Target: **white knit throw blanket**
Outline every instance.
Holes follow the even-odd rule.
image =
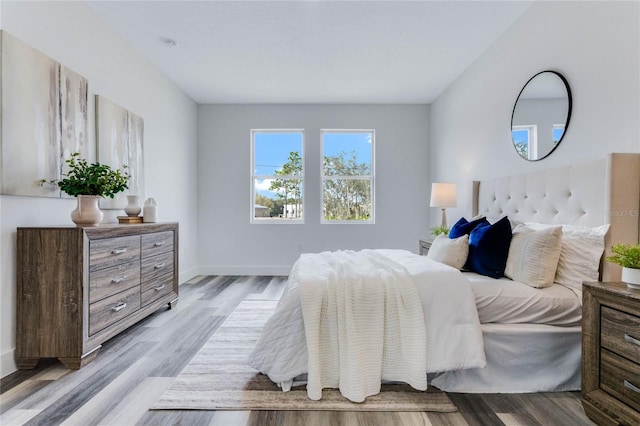
[[[291,271],[299,283],[301,300],[309,359],[307,392],[310,399],[321,400],[323,388],[339,388],[342,395],[354,402],[362,402],[368,396],[380,393],[381,380],[402,381],[419,390],[427,389],[426,330],[421,301],[413,280],[403,266],[372,250],[365,250],[358,252],[344,251],[302,255]]]

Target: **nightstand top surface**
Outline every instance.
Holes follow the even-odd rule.
[[[640,301],[640,289],[633,289],[629,287],[623,282],[585,282],[583,286],[594,290],[598,290],[603,292],[625,297],[631,299]]]

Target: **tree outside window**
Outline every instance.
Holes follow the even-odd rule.
[[[322,194],[323,202],[322,223],[374,223],[374,217],[374,130],[323,130],[321,135],[323,156],[322,173]]]
[[[304,208],[303,185],[304,181],[303,164],[303,148],[304,134],[302,130],[252,130],[252,154],[253,162],[251,223],[302,223],[304,216]]]

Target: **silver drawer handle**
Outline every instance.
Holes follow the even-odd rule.
[[[163,246],[165,244],[164,240],[163,242],[158,242],[154,243],[154,246],[157,247]]]
[[[117,312],[127,307],[127,303],[119,303],[119,304],[111,308],[113,309],[110,309],[114,312]]]
[[[640,340],[636,339],[633,337],[627,334],[624,334],[624,339],[626,342],[634,344],[640,346]]]
[[[159,291],[163,289],[165,286],[165,284],[163,284],[159,286],[154,288],[155,291]]]
[[[125,280],[127,277],[126,275],[122,275],[122,276],[114,278],[111,281],[111,283],[116,283],[116,284],[121,282]]]
[[[165,266],[165,262],[160,262],[162,263],[158,263],[154,265],[154,269],[160,269],[164,267]]]
[[[118,248],[120,249],[115,249],[111,251],[111,254],[116,255],[125,253],[128,250],[125,248]]]
[[[640,394],[640,388],[638,387],[626,380],[624,380],[623,385],[624,383],[624,387],[632,391]]]

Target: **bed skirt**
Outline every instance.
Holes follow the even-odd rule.
[[[532,324],[481,324],[487,365],[482,369],[455,370],[438,374],[430,383],[443,391],[466,393],[519,393],[569,391],[580,390],[581,384],[581,326],[566,327]]]

